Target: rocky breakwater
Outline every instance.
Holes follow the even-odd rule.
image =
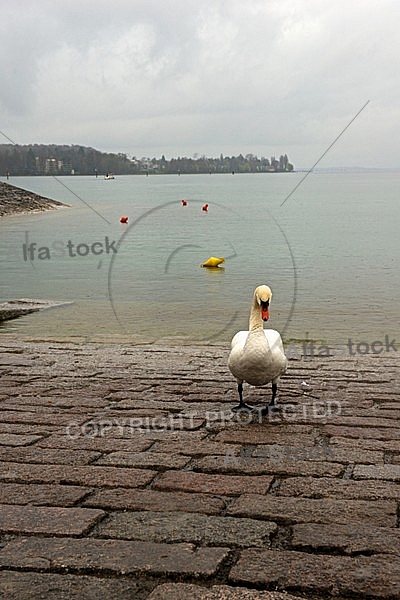
[[[9,184],[8,183],[0,182],[0,217],[7,215],[19,213],[25,213],[35,211],[42,211],[68,206],[58,201],[46,198],[36,194]]]
[[[22,299],[12,300],[0,304],[0,324],[4,321],[12,319],[45,309],[71,304],[71,302],[66,302],[35,299],[26,298],[28,299]]]

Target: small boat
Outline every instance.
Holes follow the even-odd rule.
[[[111,173],[107,173],[104,177],[105,180],[111,180],[115,179],[114,175]]]

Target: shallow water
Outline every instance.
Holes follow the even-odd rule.
[[[310,174],[283,206],[281,204],[305,174],[289,174],[160,176],[122,176],[110,181],[88,177],[65,177],[58,181],[50,177],[13,178],[10,183],[70,204],[72,208],[4,218],[0,220],[0,293],[2,301],[24,297],[74,301],[73,305],[38,313],[5,323],[0,331],[36,337],[78,336],[93,339],[103,336],[183,337],[192,340],[228,341],[236,330],[246,328],[252,292],[258,284],[267,283],[274,290],[269,326],[281,331],[286,341],[305,338],[342,342],[350,339],[370,343],[399,333],[399,240],[400,204],[398,198],[400,173],[364,173]],[[37,249],[33,260],[24,260],[22,248],[27,242],[51,249],[53,242],[64,243],[65,256],[39,259]],[[96,242],[106,245],[106,238],[116,248],[100,255],[70,256],[66,244],[84,244],[89,248]],[[224,268],[210,270],[199,267],[210,256],[225,256]],[[120,215],[129,215],[129,225],[119,224]],[[200,208],[207,201],[210,210],[205,214]],[[180,204],[183,197],[189,202],[185,208]]]

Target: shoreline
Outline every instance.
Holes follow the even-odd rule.
[[[5,182],[0,182],[0,218],[7,216],[28,214],[61,208],[69,208],[70,206],[56,200],[50,199],[24,189]]]

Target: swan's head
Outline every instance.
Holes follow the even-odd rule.
[[[254,293],[254,297],[256,302],[261,308],[261,314],[263,321],[268,321],[269,317],[269,305],[272,298],[272,292],[270,288],[266,285],[262,285],[257,287]]]

